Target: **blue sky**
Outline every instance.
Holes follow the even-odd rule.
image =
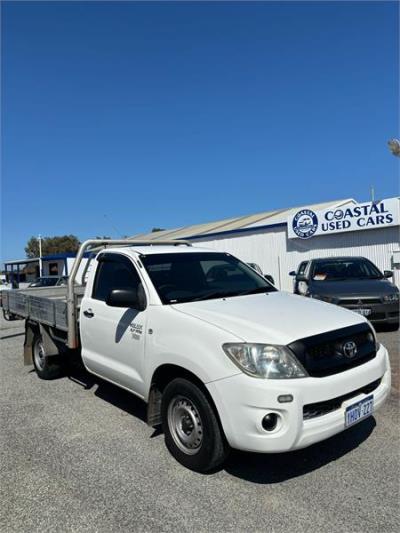
[[[155,227],[172,227],[261,211],[346,197],[368,200],[370,184],[374,184],[378,198],[398,195],[398,165],[386,146],[389,138],[398,135],[398,3],[382,2],[202,2],[2,2],[2,260],[23,257],[23,248],[30,235],[76,234],[82,239],[99,235],[135,234]]]

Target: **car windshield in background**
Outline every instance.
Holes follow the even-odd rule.
[[[59,279],[58,277],[43,277],[39,278],[28,286],[30,287],[47,287],[56,285],[56,284]]]
[[[274,287],[247,265],[226,253],[189,252],[191,253],[152,254],[140,257],[161,299],[164,304],[180,303],[218,298],[277,291]]]
[[[369,261],[365,259],[348,259],[344,260],[330,260],[316,261],[313,266],[312,280],[317,281],[334,281],[343,280],[366,279],[382,279],[383,277],[382,273]]]

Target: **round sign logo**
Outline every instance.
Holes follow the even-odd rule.
[[[307,209],[303,209],[294,216],[292,225],[294,233],[300,238],[305,239],[309,238],[313,236],[317,230],[318,226],[318,219],[316,214],[311,210]]]

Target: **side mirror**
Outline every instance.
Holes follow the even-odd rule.
[[[146,307],[146,299],[143,288],[140,285],[137,290],[131,289],[115,289],[111,291],[108,295],[106,299],[106,304],[112,307],[132,308],[142,312]]]
[[[273,285],[275,285],[274,279],[271,275],[267,274],[264,274],[264,278]]]
[[[389,278],[393,277],[393,272],[388,270],[385,270],[384,272],[384,276],[385,278]]]
[[[289,274],[289,276],[293,276],[292,277],[296,276],[296,272],[294,271],[290,271]]]

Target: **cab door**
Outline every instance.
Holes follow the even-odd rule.
[[[83,362],[89,371],[132,391],[143,397],[144,393],[144,357],[147,310],[141,311],[131,308],[109,306],[106,302],[107,297],[113,289],[138,289],[142,283],[141,279],[131,258],[120,253],[105,253],[99,255],[97,259],[97,267],[91,293],[82,299],[80,314],[80,326]]]

